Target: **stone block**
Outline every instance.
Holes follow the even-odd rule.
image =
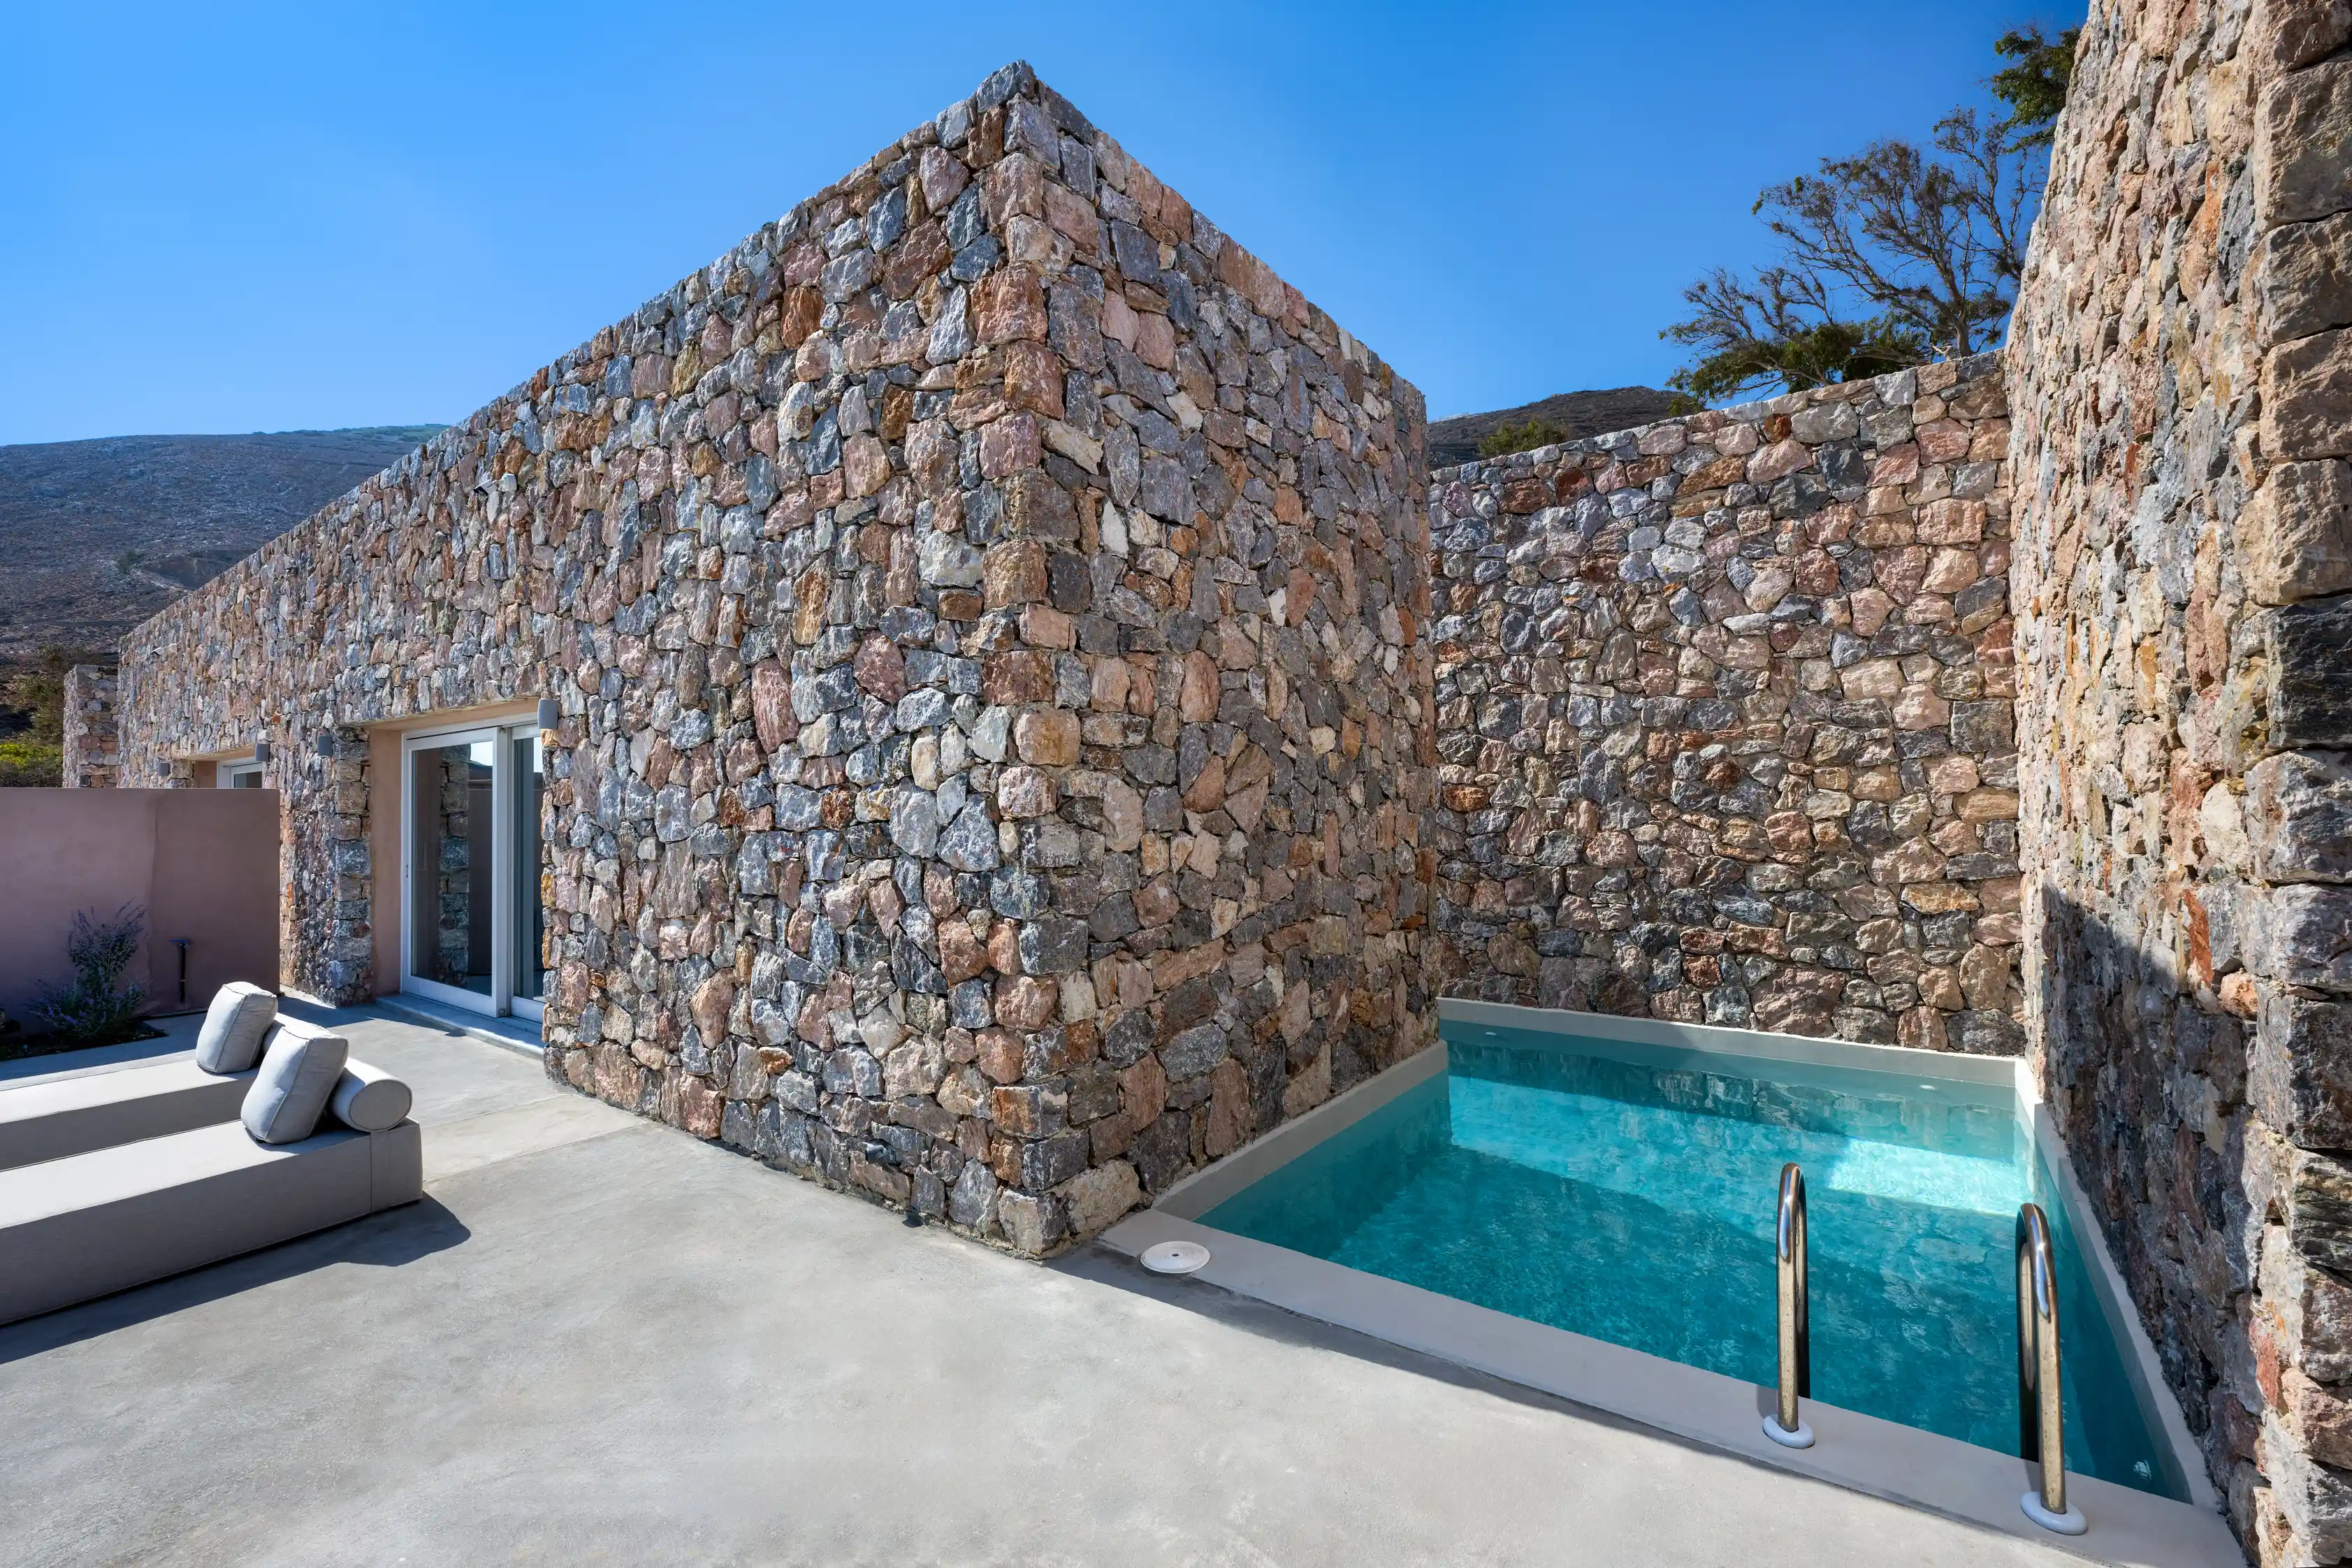
[[[2242,567],[2250,592],[2262,604],[2281,605],[2352,592],[2352,463],[2336,458],[2277,464],[2242,514]]]
[[[2335,993],[2352,993],[2352,887],[2302,885],[2264,889],[2233,901],[2233,908],[2243,922],[2247,966],[2256,973],[2280,984]]]
[[[1224,1030],[1213,1023],[1204,1023],[1179,1032],[1161,1047],[1158,1057],[1169,1080],[1181,1082],[1208,1072],[1229,1056],[1229,1045]]]
[[[1045,599],[1047,589],[1045,552],[1043,543],[1034,540],[1018,540],[997,544],[987,550],[983,563],[982,584],[984,603],[989,609],[1017,607]]]
[[[2263,451],[2275,461],[2294,461],[2352,455],[2352,329],[2338,329],[2288,342],[2272,349],[2263,362],[2262,431]]]
[[[2263,616],[2269,745],[2273,750],[2352,749],[2352,598],[2341,597],[2289,605]]]
[[[2301,1446],[2275,1415],[2265,1417],[2260,1447],[2273,1500],[2301,1545],[2294,1559],[2297,1563],[2333,1563],[2352,1556],[2352,1478],[2315,1460]]]
[[[2352,760],[2338,752],[2284,752],[2263,759],[2247,773],[2242,812],[2243,828],[2252,849],[2255,875],[2273,883],[2352,880]]]
[[[975,1159],[967,1161],[949,1192],[947,1212],[951,1223],[975,1229],[984,1228],[994,1219],[1000,1187],[995,1176],[983,1162]]]
[[[2255,281],[2259,299],[2259,328],[2264,344],[2274,344],[2352,324],[2352,212],[2340,212],[2326,218],[2278,227],[2265,237]]]
[[[1022,1139],[1042,1139],[1061,1131],[1066,1123],[1067,1092],[1059,1087],[1025,1085],[1001,1086],[992,1091],[990,1101],[991,1119],[1001,1131]]]
[[[1088,927],[1085,921],[1066,916],[1047,914],[1022,923],[1018,942],[1022,968],[1025,973],[1040,975],[1073,973],[1084,968],[1088,954]]]
[[[1061,1201],[1050,1194],[1037,1194],[1016,1191],[1005,1191],[996,1198],[996,1217],[1007,1241],[1019,1251],[1033,1256],[1042,1256],[1053,1249],[1066,1233],[1066,1220]],[[952,1196],[950,1214],[954,1213]]]
[[[2254,0],[2247,24],[2243,50],[2260,82],[2318,61],[2352,42],[2352,0]]]
[[[2303,1149],[2328,1151],[2352,1150],[2352,1004],[2311,999],[2274,989],[2263,995],[2248,1068],[2248,1099],[2274,1131]]]
[[[1066,766],[1077,763],[1080,754],[1080,723],[1076,714],[1064,710],[1032,708],[1022,712],[1013,724],[1013,739],[1023,761],[1039,766]]]
[[[2287,1205],[2290,1237],[2301,1258],[2339,1275],[2352,1274],[2352,1166],[2328,1153],[2297,1150],[2290,1159]]]
[[[1057,1191],[1065,1203],[1069,1230],[1080,1239],[1098,1234],[1143,1200],[1140,1184],[1133,1166],[1124,1160],[1112,1160],[1081,1174]]]
[[[2266,227],[2324,217],[2352,207],[2352,58],[2337,58],[2295,70],[2273,82],[2262,94],[2256,119],[2252,157],[2256,223]]]

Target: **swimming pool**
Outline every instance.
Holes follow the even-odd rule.
[[[2013,1236],[2019,1205],[2036,1201],[2050,1216],[2059,1261],[2069,1471],[2163,1498],[2188,1499],[2185,1475],[2137,1391],[2061,1198],[2011,1084],[1732,1055],[1685,1045],[1447,1022],[1445,1067],[1198,1214],[1201,1226],[1759,1385],[1774,1382],[1772,1236],[1779,1171],[1791,1160],[1805,1171],[1810,1210],[1812,1395],[1816,1400],[2010,1455],[2018,1452]]]

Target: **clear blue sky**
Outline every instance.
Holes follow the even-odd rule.
[[[1662,381],[1678,361],[1656,331],[1677,315],[1679,288],[1709,265],[1768,258],[1749,208],[1759,188],[1884,134],[1922,137],[1947,106],[1981,100],[1993,37],[2013,23],[2078,21],[2082,0],[1824,0],[1816,4],[1282,4],[1197,0],[1188,5],[658,4],[132,4],[7,5],[0,18],[0,288],[7,305],[0,441],[453,421],[502,392],[961,95],[1003,61],[1024,57],[1132,153],[1422,386],[1434,416],[1506,405],[1564,390]]]

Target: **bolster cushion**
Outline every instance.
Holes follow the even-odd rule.
[[[346,1066],[349,1047],[345,1037],[299,1020],[286,1019],[275,1028],[255,1080],[243,1103],[240,1119],[248,1133],[258,1142],[274,1145],[297,1142],[311,1136]]]
[[[273,994],[248,982],[231,982],[215,992],[196,1041],[195,1062],[204,1071],[216,1075],[230,1075],[253,1070],[261,1057],[266,1036],[276,1016],[278,999]]]
[[[348,1060],[330,1098],[330,1108],[334,1117],[355,1131],[373,1132],[388,1131],[401,1122],[410,1111],[414,1097],[408,1085],[385,1070],[357,1060]]]

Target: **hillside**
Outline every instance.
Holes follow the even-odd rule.
[[[421,426],[229,436],[149,436],[0,447],[0,558],[9,563],[0,586],[0,662],[24,658],[49,644],[106,648],[137,623],[405,454],[441,426]]]
[[[1603,434],[1654,421],[1669,413],[1674,395],[1653,388],[1633,386],[1614,389],[1565,393],[1517,407],[1454,416],[1431,422],[1427,431],[1427,460],[1433,470],[1477,460],[1479,439],[1502,423],[1520,425],[1531,418],[1540,418],[1562,429],[1570,439]]]

